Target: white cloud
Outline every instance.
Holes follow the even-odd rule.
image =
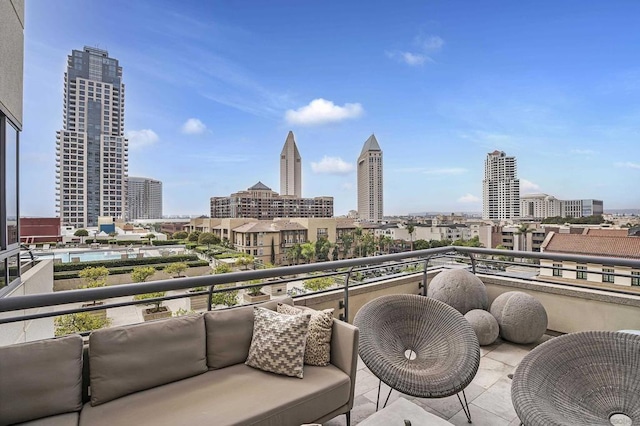
[[[457,199],[459,200],[456,200],[461,203],[477,203],[481,201],[480,198],[469,193],[468,193]]]
[[[440,50],[444,44],[444,40],[438,36],[425,36],[421,35],[416,38],[416,44],[420,47],[426,52],[434,52]]]
[[[525,179],[520,179],[520,190],[521,194],[525,194],[539,192],[541,189],[539,185]]]
[[[444,44],[444,40],[440,37],[431,35],[428,36],[420,35],[415,38],[414,43],[418,50],[414,52],[406,51],[386,51],[385,53],[389,58],[397,60],[411,66],[420,66],[427,62],[435,62],[430,55],[439,51]]]
[[[636,163],[628,162],[619,162],[615,163],[616,168],[617,167],[626,168],[636,169],[640,169],[640,164]]]
[[[353,164],[345,162],[345,161],[338,157],[334,157],[324,156],[320,162],[312,162],[311,166],[314,173],[325,174],[334,174],[343,175],[352,172],[355,168]]]
[[[593,150],[589,149],[571,149],[571,151],[569,151],[573,154],[582,155],[588,155],[586,156],[597,154],[597,152]]]
[[[192,135],[201,134],[205,132],[207,128],[203,122],[196,118],[190,118],[182,125],[182,133]]]
[[[421,53],[416,53],[399,51],[391,52],[387,51],[386,54],[389,58],[396,59],[407,64],[411,66],[418,66],[422,65],[426,62],[434,62],[431,58]]]
[[[131,130],[125,133],[129,141],[129,147],[132,149],[140,149],[155,144],[159,139],[158,135],[154,131],[150,129],[143,129],[139,130]]]
[[[360,103],[347,103],[342,106],[335,105],[332,101],[329,101],[322,98],[318,98],[313,100],[307,105],[295,110],[287,110],[285,114],[285,119],[289,124],[310,125],[314,125],[332,122],[337,122],[348,119],[356,118],[362,115],[364,111]]]

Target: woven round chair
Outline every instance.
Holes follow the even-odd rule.
[[[554,338],[538,346],[525,356],[514,373],[511,390],[513,405],[522,423],[527,426],[584,425],[640,425],[640,336],[626,333],[599,331],[590,331],[569,334]]]
[[[480,360],[480,351],[477,338],[471,326],[457,310],[437,300],[422,296],[405,294],[380,297],[364,305],[355,316],[354,323],[360,331],[359,356],[371,372],[392,389],[411,396],[422,398],[441,398],[456,394],[467,416],[468,421],[471,422],[466,396],[463,391],[476,375]],[[464,404],[460,397],[459,392],[463,392]],[[380,395],[380,384],[378,390],[378,402]]]

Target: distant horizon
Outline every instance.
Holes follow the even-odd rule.
[[[484,162],[487,153],[499,150],[516,157],[522,194],[543,192],[561,199],[600,199],[608,211],[640,207],[640,192],[631,190],[632,182],[640,182],[640,109],[636,103],[640,92],[640,32],[635,31],[640,2],[625,0],[616,8],[607,3],[570,0],[563,2],[460,4],[442,0],[361,5],[330,1],[320,3],[250,2],[242,6],[195,1],[66,0],[57,2],[32,1],[25,10],[24,127],[21,137],[21,216],[55,216],[55,131],[62,129],[63,77],[68,54],[87,45],[98,46],[120,61],[126,88],[125,128],[129,143],[129,176],[145,176],[163,182],[164,212],[168,215],[207,215],[211,196],[227,196],[261,181],[279,193],[279,155],[289,130],[293,130],[302,159],[302,197],[332,196],[337,217],[357,208],[355,162],[366,139],[374,132],[384,154],[384,214],[405,215],[412,211],[481,211]],[[96,25],[95,16],[109,25]]]

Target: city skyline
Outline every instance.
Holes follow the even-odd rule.
[[[303,193],[334,196],[337,216],[357,208],[356,160],[363,138],[374,132],[385,144],[385,215],[424,211],[481,211],[483,159],[488,151],[503,150],[518,158],[522,194],[544,191],[561,199],[602,198],[609,209],[639,208],[640,195],[629,190],[640,177],[636,97],[640,89],[640,60],[633,54],[640,35],[627,30],[640,6],[633,1],[618,9],[599,4],[543,2],[532,6],[496,2],[488,7],[470,4],[461,9],[447,2],[406,2],[400,6],[377,4],[365,9],[331,2],[315,5],[251,4],[241,8],[186,2],[181,3],[63,2],[59,5],[35,1],[26,7],[28,26],[25,39],[25,127],[21,137],[21,213],[26,216],[53,216],[55,200],[55,148],[50,134],[60,127],[61,77],[69,50],[88,44],[102,46],[126,68],[127,104],[126,134],[131,141],[129,174],[154,177],[165,182],[165,214],[207,214],[209,197],[245,188],[258,180],[277,188],[279,168],[272,153],[279,149],[285,132],[293,129],[302,153]],[[98,27],[82,17],[89,12],[115,23]]]

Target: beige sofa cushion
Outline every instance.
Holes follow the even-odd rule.
[[[82,338],[78,335],[2,347],[0,347],[0,425],[7,425],[80,410],[82,406],[81,396],[82,382]]]
[[[206,372],[206,341],[204,319],[202,315],[189,315],[187,316],[144,324],[97,330],[90,335],[89,346],[91,405],[98,405],[134,392],[165,384]]]
[[[349,377],[333,365],[326,367],[305,366],[304,380],[267,373],[239,363],[226,368],[212,371],[190,378],[133,394],[96,407],[86,404],[81,413],[80,426],[140,425],[145,424],[156,426],[195,425],[253,425],[264,426],[299,425],[305,423],[312,423],[346,404],[349,400],[350,386]]]
[[[52,416],[23,423],[20,423],[20,426],[78,426],[80,417],[79,412],[72,412],[74,413],[69,413]]]
[[[327,366],[330,362],[331,336],[332,338],[333,315],[334,309],[327,309],[322,311],[318,311],[310,308],[291,306],[279,303],[277,307],[277,312],[289,315],[297,315],[301,313],[311,313],[311,318],[309,325],[309,330],[305,348],[304,363],[308,365],[323,366]]]
[[[204,314],[207,334],[207,364],[210,369],[217,369],[245,362],[247,358],[253,334],[253,305],[235,308],[212,311]],[[292,305],[293,301],[290,297],[281,299],[276,299],[257,305],[275,311],[278,302]]]

